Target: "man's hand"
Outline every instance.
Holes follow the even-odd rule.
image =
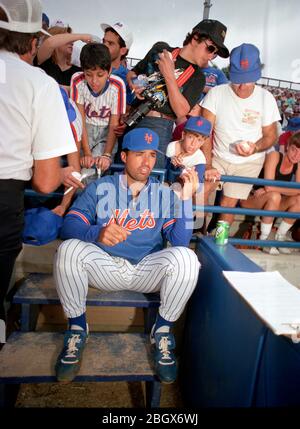
[[[165,49],[164,48],[163,52],[158,54],[160,58],[156,61],[158,65],[160,71],[162,75],[166,78],[170,77],[174,79],[175,79],[174,72],[175,68],[174,67],[174,63],[172,57],[169,52]]]
[[[247,141],[243,141],[236,144],[235,148],[238,154],[242,156],[247,157],[253,154],[257,151],[257,147],[256,147],[255,143],[254,143]]]
[[[75,189],[82,188],[80,189],[84,189],[84,185],[77,179],[74,177],[72,173],[76,171],[75,170],[72,166],[70,166],[62,169],[62,182],[64,185],[65,186],[69,188],[72,187]]]
[[[186,169],[184,171],[180,176],[181,181],[182,179],[183,185],[181,195],[181,199],[184,200],[188,200],[192,198],[192,197],[197,191],[199,187],[199,179],[198,174],[193,166],[192,168]]]
[[[114,223],[113,223],[103,228],[102,228],[98,238],[98,242],[102,243],[104,245],[112,247],[126,240],[129,235],[132,233],[128,231],[124,228]]]
[[[206,181],[211,182],[215,182],[220,180],[221,176],[217,169],[213,168],[210,169],[205,171],[204,177]]]

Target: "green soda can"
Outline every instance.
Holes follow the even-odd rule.
[[[226,221],[222,221],[222,220],[217,222],[215,234],[215,243],[218,245],[226,245],[228,242],[229,232],[230,226],[228,222]]]

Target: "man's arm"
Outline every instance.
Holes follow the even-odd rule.
[[[205,156],[206,160],[206,170],[208,170],[212,168],[212,134],[205,142],[201,148]],[[202,116],[206,119],[210,121],[212,125],[212,131],[214,128],[215,120],[216,116],[210,111],[209,110],[202,107]]]
[[[246,147],[242,144],[236,145],[236,149],[239,155],[244,156],[249,156],[256,153],[265,151],[271,147],[276,143],[277,139],[277,128],[276,121],[270,125],[262,127],[262,137],[255,142],[248,142]]]
[[[185,116],[189,113],[191,107],[187,100],[181,93],[177,84],[176,79],[174,73],[174,63],[170,56],[169,52],[164,49],[163,53],[159,54],[159,60],[157,60],[160,72],[164,76],[168,92],[168,96],[171,107],[175,114],[177,118]]]
[[[60,157],[43,160],[35,160],[33,166],[33,170],[32,185],[34,189],[38,192],[44,193],[46,194],[51,192],[58,188],[62,181],[62,169],[60,166]]]

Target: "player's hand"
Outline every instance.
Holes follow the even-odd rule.
[[[215,182],[220,180],[221,176],[217,169],[213,168],[210,169],[205,171],[204,177],[206,181],[211,182]]]
[[[237,143],[235,147],[237,153],[241,156],[247,157],[255,153],[256,152],[256,148],[255,143],[254,143],[247,141],[242,141],[238,143]]]
[[[126,229],[114,223],[102,228],[98,238],[98,242],[102,243],[104,245],[112,247],[126,240],[129,235],[131,235],[131,232],[126,230]]]
[[[72,173],[76,171],[75,170],[74,167],[70,166],[69,166],[62,169],[62,182],[64,186],[69,188],[72,187],[75,189],[82,188],[80,189],[84,189],[84,185],[75,177],[74,177]]]
[[[199,179],[198,174],[194,167],[191,168],[183,170],[185,171],[180,175],[180,179],[182,180],[183,184],[181,195],[181,199],[184,200],[188,200],[192,198],[192,197],[197,191],[199,187]]]
[[[80,163],[81,167],[86,168],[91,168],[95,163],[95,159],[91,156],[93,155],[86,155],[80,158]]]

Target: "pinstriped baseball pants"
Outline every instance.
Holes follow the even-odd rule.
[[[196,255],[192,250],[184,247],[170,247],[146,256],[137,265],[133,265],[125,259],[111,256],[96,245],[75,239],[71,239],[62,243],[56,254],[54,264],[54,273],[58,294],[65,313],[68,318],[78,317],[86,311],[86,300],[88,289],[88,285],[104,291],[113,291],[126,290],[147,293],[160,291],[161,304],[159,310],[160,316],[169,321],[176,321],[182,313],[188,300],[196,285],[199,272],[200,264]]]

